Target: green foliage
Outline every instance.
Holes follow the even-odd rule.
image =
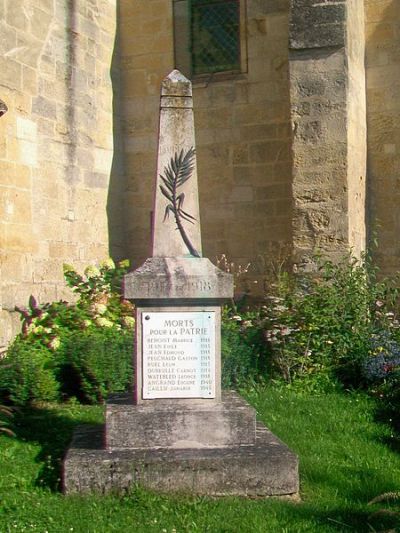
[[[121,299],[121,287],[124,274],[128,271],[129,265],[129,260],[122,261],[116,265],[110,259],[101,263],[100,267],[90,266],[85,269],[84,275],[80,275],[69,265],[64,265],[64,275],[67,284],[78,297],[76,307],[84,314],[86,319],[83,326],[87,327],[92,326],[104,327],[133,328],[134,324],[133,313],[133,306],[129,301]]]
[[[370,352],[372,336],[385,331],[396,331],[398,324],[393,311],[398,295],[398,289],[386,280],[378,281],[376,271],[365,257],[361,262],[347,256],[343,261],[336,265],[328,261],[320,262],[320,270],[317,275],[310,276],[302,275],[292,278],[282,277],[276,287],[275,294],[267,296],[267,304],[264,308],[265,318],[265,335],[269,345],[270,355],[273,366],[286,382],[293,384],[300,380],[304,386],[323,388],[335,386],[338,380],[348,386],[359,386],[362,382],[361,365]]]
[[[69,397],[73,396],[84,402],[92,403],[103,402],[109,392],[125,391],[131,383],[133,372],[132,368],[133,332],[120,330],[113,328],[92,328],[81,332],[75,332],[70,334],[63,344],[60,353],[61,362],[58,372],[59,381],[62,385],[62,393]]]
[[[52,351],[38,340],[27,339],[19,336],[10,347],[5,358],[0,361],[0,392],[3,397],[17,405],[22,405],[33,400],[44,401],[51,401],[59,399],[59,385],[55,377],[54,372],[56,364]]]
[[[256,380],[260,375],[264,374],[266,366],[265,359],[265,343],[263,339],[262,329],[259,326],[259,314],[256,312],[244,314],[244,318],[229,308],[224,308],[222,316],[221,353],[222,357],[222,388],[240,387],[249,382]]]
[[[129,266],[127,260],[116,265],[109,260],[102,263],[99,268],[90,265],[82,276],[69,265],[64,265],[64,274],[67,284],[78,297],[75,303],[60,301],[39,305],[32,295],[27,308],[18,308],[22,321],[22,332],[16,338],[8,350],[5,358],[0,361],[0,395],[20,406],[32,401],[49,401],[67,397],[72,394],[84,401],[101,401],[107,393],[128,387],[132,376],[131,353],[133,343],[133,306],[127,301],[121,299],[121,281]]]

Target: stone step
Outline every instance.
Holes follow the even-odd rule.
[[[75,433],[73,441],[65,459],[63,481],[64,490],[67,494],[79,492],[84,493],[93,492],[106,493],[110,491],[125,492],[138,484],[144,488],[169,494],[183,492],[196,495],[222,496],[227,495],[258,497],[267,497],[272,496],[298,498],[299,485],[297,456],[262,424],[257,422],[256,440],[254,446],[229,446],[222,448],[188,448],[184,449],[164,448],[108,451],[103,448],[104,426],[81,426]]]
[[[106,413],[106,449],[111,450],[117,449],[154,448],[190,448],[217,447],[245,445],[254,445],[256,436],[256,417],[255,410],[237,394],[233,392],[223,392],[221,403],[210,400],[191,400],[174,399],[152,400],[135,405],[128,395],[115,396],[107,402]]]

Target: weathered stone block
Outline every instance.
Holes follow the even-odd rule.
[[[233,286],[231,276],[215,267],[207,258],[151,257],[144,264],[133,272],[126,275],[124,279],[124,298],[133,300],[150,299],[227,299],[233,297]]]
[[[344,46],[345,42],[345,30],[344,23],[346,15],[346,6],[344,1],[340,1],[332,3],[316,3],[312,0],[291,0],[291,11],[289,41],[289,47],[293,49],[301,49],[320,48],[336,46]]]
[[[161,403],[150,401],[137,405],[133,405],[132,400],[125,396],[112,398],[107,404],[106,417],[105,445],[108,450],[143,448],[182,448],[223,447],[235,445],[255,445],[255,410],[235,394],[225,392],[221,402],[205,402],[201,400],[165,400]]]
[[[43,117],[50,119],[56,119],[56,103],[45,98],[41,96],[33,98],[32,105],[32,112],[40,115]]]
[[[95,492],[106,493],[111,491],[124,492],[138,484],[148,489],[168,493],[185,493],[218,496],[230,495],[267,497],[272,496],[298,497],[299,484],[298,479],[298,461],[296,456],[262,424],[257,423],[255,445],[251,445],[202,448],[167,448],[124,450],[107,450],[103,448],[103,426],[90,426],[82,427],[75,432],[74,439],[64,461],[63,484],[66,494]]]

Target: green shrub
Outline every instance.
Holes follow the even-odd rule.
[[[54,371],[56,364],[53,352],[39,341],[29,340],[25,339],[21,336],[18,336],[7,352],[7,356],[0,361],[0,392],[3,397],[17,405],[22,405],[28,402],[35,401],[52,401],[59,399],[59,384],[55,377]]]
[[[269,345],[269,351],[272,363],[276,371],[285,381],[292,383],[299,381],[307,382],[312,386],[325,388],[336,385],[339,381],[347,386],[358,386],[363,384],[362,365],[371,352],[371,342],[375,335],[394,330],[399,326],[393,311],[398,295],[397,287],[386,280],[378,281],[376,271],[365,257],[361,262],[347,256],[343,261],[336,265],[328,261],[320,263],[318,275],[308,276],[303,274],[293,278],[283,277],[276,288],[275,294],[269,295],[264,309],[265,317],[265,335]]]
[[[62,393],[69,397],[73,396],[84,402],[95,403],[103,401],[108,393],[127,390],[132,381],[133,372],[132,365],[133,343],[133,332],[113,328],[92,328],[85,331],[71,333],[63,343],[59,354],[61,362],[58,373]]]
[[[27,308],[17,308],[21,315],[22,331],[10,346],[4,359],[0,361],[0,396],[19,405],[30,402],[55,400],[73,395],[84,401],[101,401],[108,392],[119,390],[127,387],[131,379],[131,352],[133,348],[133,305],[120,297],[122,278],[129,266],[128,262],[122,262],[116,266],[109,259],[97,267],[91,266],[86,269],[84,275],[80,275],[70,266],[64,265],[64,273],[67,284],[77,296],[77,301],[73,304],[62,301],[40,304],[31,295]]]
[[[222,366],[222,388],[239,387],[250,381],[254,381],[258,377],[264,374],[266,368],[265,359],[265,344],[262,330],[259,326],[258,321],[258,313],[244,313],[242,316],[225,307],[222,314],[221,348]]]

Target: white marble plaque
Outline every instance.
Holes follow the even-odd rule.
[[[215,312],[201,312],[151,312],[142,314],[143,394],[143,399],[168,398],[215,398]]]

